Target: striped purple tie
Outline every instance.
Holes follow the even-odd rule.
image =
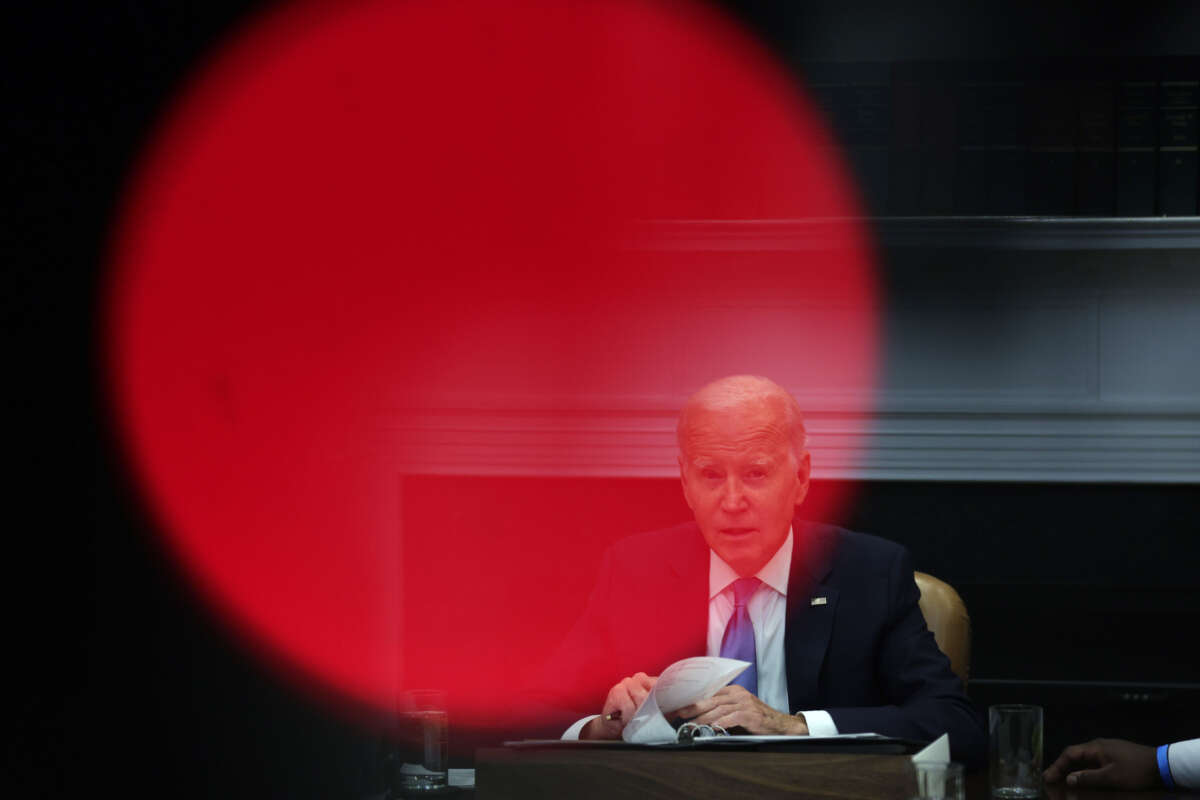
[[[757,695],[757,670],[756,651],[753,626],[747,610],[747,603],[757,589],[760,583],[759,579],[751,577],[738,579],[732,584],[735,598],[735,608],[727,624],[721,643],[720,656],[749,662],[750,666],[731,681],[731,685],[741,685],[753,694]]]

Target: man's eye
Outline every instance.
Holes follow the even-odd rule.
[[[706,469],[702,471],[702,476],[706,479],[715,479],[719,477],[718,473],[714,470]]]
[[[766,477],[766,471],[761,469],[756,469],[748,472],[747,475],[748,478],[757,480],[762,479]]]

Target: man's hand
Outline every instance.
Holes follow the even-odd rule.
[[[719,725],[727,730],[739,726],[750,734],[769,735],[808,735],[808,728],[803,718],[789,715],[771,708],[742,686],[732,685],[722,688],[709,698],[676,710],[675,714],[698,724]]]
[[[656,683],[658,676],[652,677],[640,672],[624,679],[612,687],[608,694],[600,717],[590,721],[580,732],[580,739],[619,739],[624,727],[633,717],[635,711]],[[617,717],[614,719],[606,719],[606,717]]]
[[[1161,787],[1161,782],[1154,748],[1116,739],[1096,739],[1084,744],[1078,744],[1067,747],[1054,763],[1044,771],[1044,780],[1050,784],[1064,780],[1068,786],[1114,788],[1135,790]]]

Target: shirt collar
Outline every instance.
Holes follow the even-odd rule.
[[[790,527],[788,535],[774,555],[754,576],[786,598],[793,547],[793,532]],[[709,600],[713,599],[741,576],[710,548],[709,591]]]

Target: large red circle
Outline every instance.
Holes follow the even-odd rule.
[[[548,409],[586,410],[589,398],[639,394],[671,397],[723,373],[805,358],[864,411],[875,368],[875,288],[850,188],[831,159],[828,135],[788,78],[743,31],[704,5],[678,2],[358,2],[288,4],[256,20],[211,59],[170,110],[134,174],[117,233],[108,305],[111,386],[135,472],[174,552],[208,600],[251,641],[307,678],[372,706],[388,708],[422,662],[437,662],[442,682],[480,714],[501,701],[464,648],[432,644],[403,630],[397,475],[423,471],[419,454],[399,465],[385,431],[425,425],[413,407],[519,397]],[[703,252],[629,246],[660,220],[784,220],[829,218],[824,245],[799,261],[794,252]],[[541,542],[538,563],[564,570],[577,559],[568,536],[532,537],[488,550],[488,570],[521,572],[531,542]],[[503,602],[460,585],[426,601],[441,608],[487,609]],[[515,663],[542,646],[537,620],[505,636]],[[424,535],[461,563],[479,558],[432,518]],[[744,313],[780,299],[837,309],[828,325],[796,318],[795,304]]]

